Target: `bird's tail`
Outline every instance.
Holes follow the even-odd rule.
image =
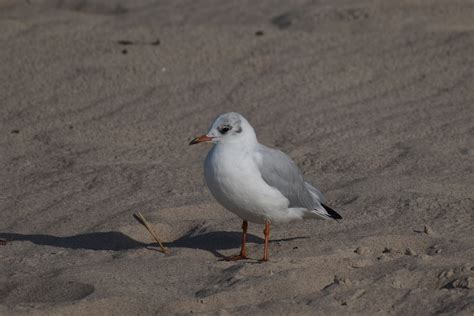
[[[334,210],[326,205],[321,203],[322,206],[330,216],[333,219],[337,220],[341,220],[342,218],[342,216]]]
[[[320,203],[320,206],[319,206],[315,209],[312,211],[312,214],[318,215],[320,217],[327,219],[341,220],[342,218],[342,216],[336,212],[336,211],[322,203]]]

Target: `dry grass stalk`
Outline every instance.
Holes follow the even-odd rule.
[[[163,244],[157,236],[153,229],[152,229],[150,225],[143,215],[139,212],[137,212],[133,214],[133,215],[136,220],[146,228],[153,238],[159,245],[160,247],[160,251],[164,253],[168,253],[169,252],[168,250]]]

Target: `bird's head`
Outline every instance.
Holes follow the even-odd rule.
[[[208,131],[205,135],[202,135],[195,138],[189,143],[191,145],[204,142],[221,143],[251,142],[256,142],[256,136],[253,128],[243,116],[235,112],[230,112],[228,113],[222,114],[215,119]]]

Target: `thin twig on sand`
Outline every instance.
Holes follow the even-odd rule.
[[[168,249],[167,249],[159,239],[154,231],[151,227],[147,220],[145,218],[140,212],[137,212],[133,214],[133,217],[141,224],[146,228],[153,238],[159,245],[160,246],[160,250],[158,251],[165,253],[169,253]]]

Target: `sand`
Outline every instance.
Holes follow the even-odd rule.
[[[474,5],[472,1],[148,1],[13,0],[0,2],[0,236],[7,244],[0,247],[0,314],[130,315],[135,314],[401,314],[406,315],[474,313],[474,225],[473,221],[474,101]],[[254,125],[260,141],[289,153],[303,171],[306,179],[324,191],[330,205],[344,217],[342,222],[313,220],[271,227],[270,262],[262,264],[255,260],[228,262],[218,260],[239,250],[241,220],[217,204],[204,184],[202,164],[210,145],[188,146],[189,139],[205,132],[214,117],[230,110],[243,114]],[[171,255],[160,254],[144,228],[131,215],[140,210],[171,249]],[[256,260],[263,254],[262,226],[250,224],[249,255]]]

